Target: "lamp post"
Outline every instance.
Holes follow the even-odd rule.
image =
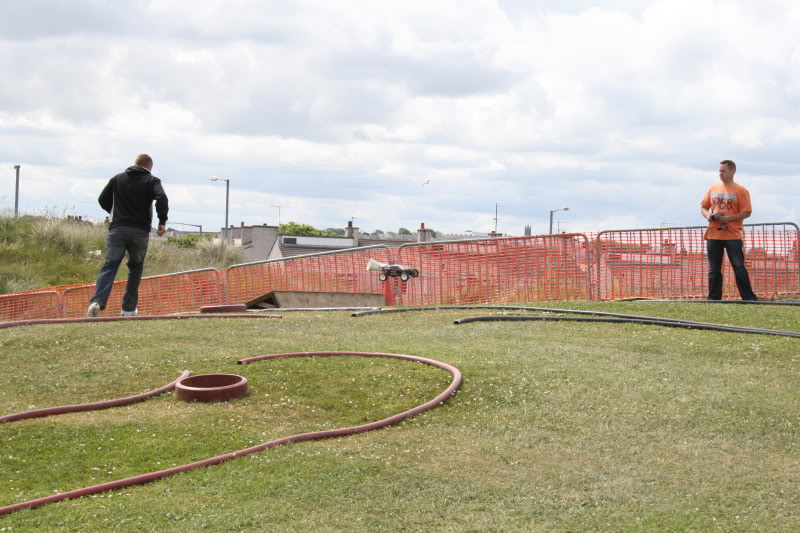
[[[229,179],[221,178],[215,177],[217,176],[209,177],[211,181],[226,181],[226,194],[225,217],[225,240],[229,241],[228,213],[229,209]]]
[[[562,211],[568,211],[570,207],[562,207],[564,208],[559,208],[554,210],[550,210],[549,213],[549,233],[552,234],[553,219],[553,215],[555,212]]]
[[[509,207],[506,205],[501,205],[497,203],[496,202],[495,209],[495,213],[494,222],[495,220],[494,232],[495,236],[497,234],[498,222],[498,208],[501,207]]]
[[[278,209],[278,225],[280,228],[281,222],[281,208],[287,206],[279,205],[272,205],[270,206]]]
[[[17,219],[18,217],[19,190],[19,181],[20,165],[13,165],[16,172],[15,200],[15,205],[14,218]]]
[[[201,238],[203,234],[202,228],[202,225],[191,224],[187,223],[173,222],[173,224],[179,224],[183,226],[189,226],[198,228],[199,234]]]

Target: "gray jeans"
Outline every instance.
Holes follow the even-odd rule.
[[[125,294],[122,303],[122,311],[134,311],[138,304],[138,290],[142,274],[149,241],[149,232],[139,228],[119,226],[110,229],[107,236],[105,261],[98,275],[94,297],[90,300],[99,304],[101,309],[105,309],[118,270],[126,250],[128,254],[127,266],[129,270]]]

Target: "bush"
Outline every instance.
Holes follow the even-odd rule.
[[[197,248],[200,257],[210,264],[223,265],[226,267],[235,264],[244,262],[244,256],[241,249],[232,245],[221,239],[215,241],[209,240],[200,241]]]
[[[172,244],[180,248],[195,248],[200,240],[200,236],[196,234],[189,234],[184,236],[168,237],[167,239],[167,243]]]

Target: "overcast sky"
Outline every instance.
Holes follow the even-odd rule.
[[[520,236],[529,224],[535,234],[548,232],[549,210],[570,207],[555,214],[557,228],[571,232],[704,224],[698,204],[707,187],[718,181],[718,161],[731,158],[738,164],[737,181],[750,189],[755,211],[749,222],[800,221],[798,171],[800,136],[800,3],[795,0],[726,1],[452,0],[279,0],[151,0],[0,0],[0,211],[14,210],[15,164],[20,164],[20,210],[104,218],[95,198],[110,177],[128,167],[137,153],[150,153],[170,199],[170,220],[216,230],[225,223],[225,183],[209,181],[210,175],[230,179],[230,224],[275,224],[291,220],[320,227],[343,227],[351,217],[362,231],[427,228],[456,233],[493,231],[497,203],[499,232]]]

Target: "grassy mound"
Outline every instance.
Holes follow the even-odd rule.
[[[0,215],[0,293],[14,292],[60,285],[93,283],[104,258],[106,230],[104,226],[66,218],[24,216],[18,219]],[[144,275],[149,276],[209,267],[223,268],[245,261],[239,250],[222,242],[215,243],[205,239],[174,239],[170,241],[150,240]],[[126,279],[128,270],[123,265],[118,274],[118,279]]]
[[[280,360],[236,366],[238,358],[278,352],[339,350],[396,352],[438,359],[457,366],[465,376],[461,390],[440,407],[388,429],[337,439],[284,446],[142,486],[19,512],[0,519],[0,526],[13,531],[432,531],[797,531],[800,527],[800,383],[798,339],[632,325],[561,323],[479,323],[455,326],[452,320],[470,315],[468,311],[434,311],[352,318],[344,313],[293,313],[280,320],[215,320],[107,323],[40,326],[0,330],[0,363],[7,377],[0,393],[3,413],[138,393],[175,379],[179,371],[237,373],[249,378],[250,395],[225,404],[186,404],[168,395],[123,408],[0,425],[0,505],[204,459],[291,434],[357,424],[391,415],[430,399],[447,385],[450,375],[435,368],[398,361],[353,358]],[[575,307],[799,331],[800,317],[789,307],[626,302],[622,303],[573,303]]]

